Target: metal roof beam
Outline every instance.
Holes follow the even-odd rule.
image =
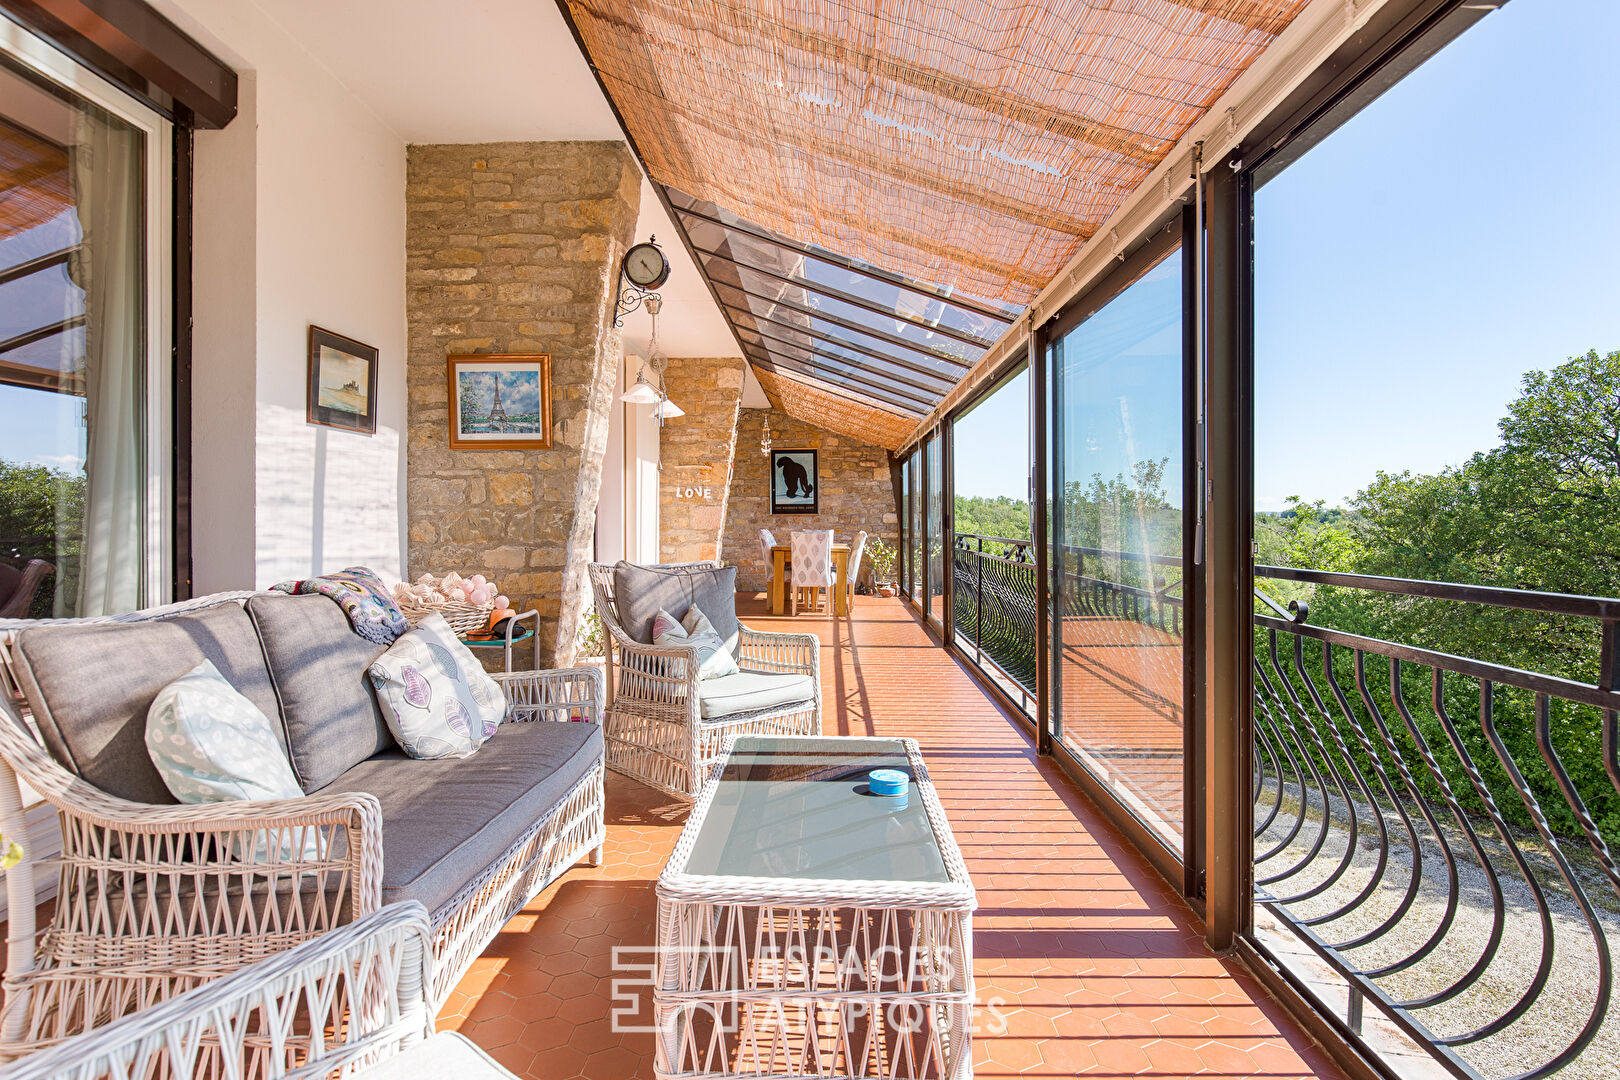
[[[949,358],[943,355],[925,351],[926,347],[886,331],[867,327],[851,320],[779,298],[773,298],[724,281],[716,281],[718,286],[742,293],[751,298],[783,307],[811,318],[906,349],[920,352],[943,361],[947,361],[964,370],[973,367],[973,361]]]
[[[850,293],[822,284],[795,278],[742,261],[730,256],[693,244],[703,257],[718,259],[750,272],[889,318],[900,320],[923,330],[939,334],[980,349],[988,349],[995,341],[940,324],[931,323],[918,316],[898,311]],[[728,282],[719,282],[732,288],[741,288]]]
[[[954,386],[957,376],[931,369],[923,365],[869,349],[835,336],[762,315],[747,309],[722,301],[723,308],[727,311],[734,311],[758,322],[780,327],[805,336],[870,358],[943,383],[942,393]],[[895,375],[901,381],[912,382],[903,375]]]
[[[754,226],[730,222],[671,202],[677,212],[773,245],[784,250],[825,262],[855,274],[902,288],[922,296],[932,298],[1007,325],[1015,323],[1017,316],[985,306],[975,301],[951,296],[939,288],[881,269],[858,264],[849,258],[772,235]]]
[[[928,411],[926,407],[899,400],[882,391],[874,390],[852,378],[841,380],[839,376],[811,368],[790,358],[766,352],[761,355],[749,355],[750,362],[772,369],[792,373],[815,384],[833,391],[842,391],[844,396],[863,399],[868,406],[898,411],[908,417],[921,417]]]

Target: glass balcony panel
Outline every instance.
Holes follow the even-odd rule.
[[[1174,851],[1182,851],[1184,737],[1181,560],[1183,534],[1182,269],[1180,251],[1170,255],[1083,323],[1054,343],[1056,442],[1054,453],[1053,558],[1060,586],[1055,598],[1061,631],[1053,643],[1055,695],[1062,743]]]

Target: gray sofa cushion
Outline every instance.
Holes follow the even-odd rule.
[[[614,600],[625,632],[639,643],[653,644],[652,624],[660,607],[681,620],[694,604],[700,608],[731,651],[735,652],[739,635],[739,623],[735,613],[736,567],[714,568],[680,568],[644,567],[621,561],[614,566]]]
[[[807,701],[813,698],[815,693],[814,681],[809,675],[744,671],[735,674],[704,680],[699,683],[700,714],[703,719],[713,719],[761,709]]]
[[[268,593],[250,598],[245,607],[259,633],[279,708],[275,714],[281,717],[294,772],[305,793],[324,788],[352,767],[395,746],[366,674],[370,664],[386,649],[356,635],[339,605],[325,595]]]
[[[14,649],[24,689],[47,749],[60,764],[106,793],[141,803],[176,803],[148,756],[144,739],[147,712],[158,692],[207,658],[225,678],[267,716],[278,716],[277,700],[252,621],[237,603],[223,603],[200,611],[159,620],[124,624],[37,626],[18,632]]]
[[[502,724],[497,734],[470,759],[414,760],[396,748],[351,768],[324,792],[364,791],[375,795],[381,804],[383,827],[383,903],[415,899],[435,913],[499,858],[604,757],[601,727],[595,723],[536,722]]]

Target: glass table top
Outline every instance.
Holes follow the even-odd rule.
[[[825,880],[856,880],[948,883],[950,879],[903,743],[899,740],[858,738],[825,739],[755,736],[739,738],[718,782],[685,869],[686,874]],[[884,768],[900,770],[913,780],[903,799],[866,794],[868,773]]]

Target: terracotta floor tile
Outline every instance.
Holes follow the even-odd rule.
[[[1001,714],[953,660],[935,646],[900,602],[860,597],[850,619],[767,617],[760,597],[741,597],[738,612],[755,628],[817,633],[821,640],[826,733],[900,735],[918,738],[978,889],[981,907],[975,918],[975,1075],[983,1080],[1017,1077],[1225,1076],[1322,1077],[1342,1076],[1240,968],[1208,953],[1195,918],[1168,886],[1101,817],[1053,762],[1037,758],[1021,724]],[[510,923],[444,1006],[440,1028],[457,1027],[520,1075],[545,1080],[629,1080],[652,1077],[653,1045],[645,987],[615,987],[651,965],[657,903],[651,888],[686,818],[686,805],[611,772],[608,781],[609,832],[604,866],[571,870]]]

